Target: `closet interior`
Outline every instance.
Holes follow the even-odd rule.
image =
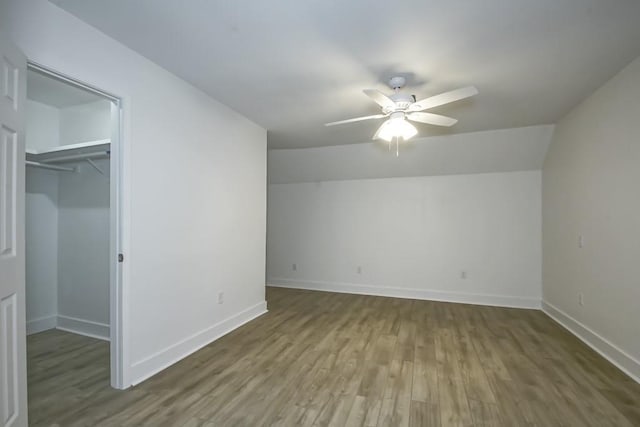
[[[112,101],[90,91],[37,70],[30,69],[27,77],[26,152],[26,288],[27,334],[40,333],[54,328],[105,340],[109,340],[110,294],[110,140],[112,133]]]

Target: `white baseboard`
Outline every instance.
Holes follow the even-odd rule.
[[[134,363],[131,367],[131,378],[133,378],[132,385],[135,385],[163,370],[232,331],[267,312],[267,302],[263,301],[239,313],[213,325],[185,339],[162,350],[140,361]]]
[[[542,310],[550,317],[606,359],[613,364],[638,383],[640,383],[640,361],[639,361],[588,327],[553,305],[544,301],[542,303]]]
[[[27,321],[26,326],[27,335],[38,333],[47,330],[56,328],[57,324],[57,315],[52,315],[31,320]]]
[[[305,280],[301,281],[296,281],[288,279],[275,278],[269,280],[268,286],[343,293],[358,294],[389,297],[449,302],[516,308],[540,309],[540,299],[522,297],[448,292],[411,288],[404,288],[384,287],[368,285],[343,283],[312,281]]]
[[[110,340],[110,325],[97,322],[61,315],[57,315],[57,329],[90,337],[108,341]]]

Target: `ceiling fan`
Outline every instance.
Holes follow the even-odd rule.
[[[378,129],[372,139],[381,139],[390,142],[395,138],[406,140],[417,134],[417,129],[408,120],[432,125],[449,127],[454,125],[458,120],[452,118],[423,111],[479,94],[478,90],[472,86],[465,87],[416,101],[415,96],[400,92],[401,88],[405,86],[407,80],[402,76],[391,77],[388,84],[395,91],[389,97],[376,89],[366,89],[362,91],[382,108],[382,113],[374,115],[360,117],[328,123],[324,126],[331,126],[373,119],[388,118]]]

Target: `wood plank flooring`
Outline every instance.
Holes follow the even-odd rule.
[[[539,311],[489,307],[271,288],[267,292],[269,312],[143,383],[124,392],[109,388],[108,343],[59,331],[49,331],[28,337],[29,419],[33,426],[259,426],[263,425],[314,426],[640,426],[640,386],[627,377]]]

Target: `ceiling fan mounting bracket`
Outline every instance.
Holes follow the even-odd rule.
[[[402,88],[406,85],[406,81],[405,77],[399,76],[394,76],[389,79],[388,84],[392,89],[397,90]]]

